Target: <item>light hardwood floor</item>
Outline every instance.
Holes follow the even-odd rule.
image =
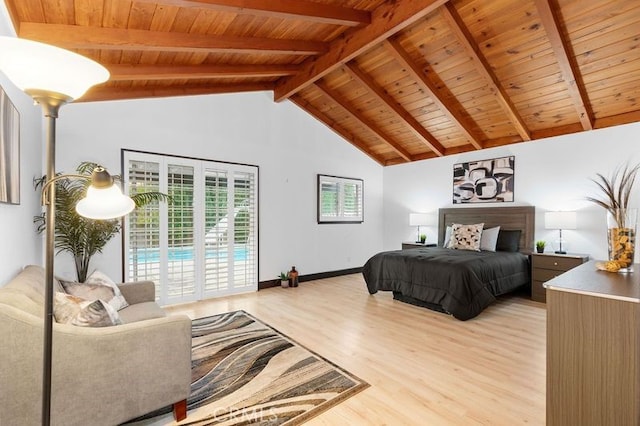
[[[340,366],[369,383],[370,387],[309,421],[307,425],[544,425],[545,416],[546,313],[544,305],[518,295],[503,297],[474,319],[463,322],[447,315],[395,301],[388,291],[369,296],[361,274],[301,283],[298,288],[272,288],[249,294],[170,307],[168,312],[185,314],[195,318],[241,309],[250,313],[308,348]]]

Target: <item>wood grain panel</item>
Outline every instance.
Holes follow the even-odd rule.
[[[519,247],[521,252],[528,253],[532,251],[534,244],[535,222],[535,207],[531,206],[509,206],[507,207],[476,207],[444,208],[439,209],[438,240],[438,245],[443,246],[446,227],[454,223],[469,224],[484,223],[484,228],[489,228],[501,225],[501,229],[510,230],[522,230]]]
[[[610,425],[637,425],[640,417],[638,398],[640,390],[638,379],[639,342],[637,326],[640,320],[638,303],[627,302],[560,291],[547,288],[547,341],[548,349],[547,372],[547,426],[579,425],[583,426]]]

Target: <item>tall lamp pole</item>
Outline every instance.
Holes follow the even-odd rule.
[[[42,107],[46,121],[46,175],[48,184],[55,180],[55,155],[56,121],[61,106],[82,96],[91,86],[106,81],[109,77],[108,71],[101,65],[87,58],[72,52],[52,46],[32,41],[10,37],[0,37],[0,70],[19,88],[29,95]],[[53,313],[53,293],[55,238],[55,184],[48,185],[48,196],[45,201],[46,207],[45,278],[43,377],[42,400],[42,425],[49,425],[51,408]]]

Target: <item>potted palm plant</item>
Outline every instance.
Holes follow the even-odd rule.
[[[283,272],[281,272],[279,278],[281,283],[281,287],[286,288],[290,287],[289,286],[289,278],[287,273]]]
[[[89,184],[92,171],[100,165],[92,162],[83,162],[75,169],[79,175],[86,175],[88,179],[61,179],[56,182],[55,205],[56,216],[55,229],[55,246],[58,252],[69,252],[74,258],[78,282],[86,281],[90,261],[93,255],[102,251],[105,246],[121,229],[122,223],[120,219],[108,220],[93,220],[84,218],[76,212],[75,207],[78,201],[84,197]],[[155,201],[172,201],[168,195],[158,192],[143,192],[131,196],[137,208]],[[45,212],[33,218],[39,233],[43,232],[46,228]],[[46,176],[35,180],[36,190],[46,184]],[[113,179],[120,180],[120,176],[115,175]]]
[[[542,240],[540,240],[535,243],[537,253],[543,253],[546,245],[546,242]]]
[[[634,260],[637,218],[637,209],[629,208],[629,201],[636,176],[640,168],[640,164],[631,167],[627,164],[623,167],[617,167],[609,178],[597,173],[597,179],[591,179],[602,192],[604,197],[600,198],[588,197],[586,199],[604,208],[607,214],[609,264],[608,271],[617,268],[622,272],[631,271],[631,267]]]

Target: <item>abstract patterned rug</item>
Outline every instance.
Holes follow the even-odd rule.
[[[187,401],[188,417],[178,425],[291,425],[300,424],[366,388],[368,384],[300,345],[243,311],[237,311],[194,320],[192,324],[192,381],[191,394]],[[175,425],[170,406],[148,415],[131,424],[140,425]]]

